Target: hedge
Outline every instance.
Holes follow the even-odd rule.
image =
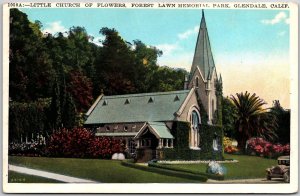
[[[152,162],[148,162],[148,166],[153,167],[165,169],[170,170],[182,172],[185,172],[193,174],[205,176],[210,179],[220,180],[224,180],[224,175],[217,175],[201,172],[188,170],[188,169],[179,168],[175,168],[171,167],[168,165],[164,164],[160,164]]]
[[[194,174],[181,171],[177,171],[165,169],[154,167],[149,167],[136,164],[131,160],[125,160],[120,163],[124,166],[125,166],[133,168],[138,169],[145,171],[152,172],[164,175],[170,176],[183,178],[195,180],[202,182],[206,182],[208,178],[206,176],[198,174]]]

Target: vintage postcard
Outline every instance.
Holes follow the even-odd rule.
[[[44,2],[12,2],[3,4],[3,170],[3,192],[8,193],[294,193],[298,191],[298,11],[296,3],[196,2],[167,3],[159,2]]]

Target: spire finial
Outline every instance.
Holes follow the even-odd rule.
[[[205,20],[204,9],[202,9],[202,16],[201,21],[200,28],[206,28],[206,24]]]

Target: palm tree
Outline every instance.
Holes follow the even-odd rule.
[[[237,130],[237,134],[238,148],[244,150],[247,140],[252,137],[261,137],[268,140],[272,140],[277,137],[274,131],[277,127],[277,121],[276,117],[273,113],[268,111],[268,109],[264,109],[263,107],[266,103],[255,94],[250,95],[250,93],[246,91],[245,93],[237,93],[235,98],[232,94],[231,98],[237,111],[237,119],[235,123],[235,126]]]

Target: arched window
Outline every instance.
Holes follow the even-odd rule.
[[[191,135],[190,140],[190,147],[193,148],[199,148],[200,140],[199,127],[200,121],[201,123],[199,113],[197,111],[193,110],[191,114],[191,118],[190,116],[191,122],[191,130],[190,137]]]
[[[194,128],[198,128],[199,124],[199,119],[198,115],[196,111],[193,111],[192,114],[192,127]]]
[[[196,87],[199,87],[199,78],[197,76],[195,79]]]

